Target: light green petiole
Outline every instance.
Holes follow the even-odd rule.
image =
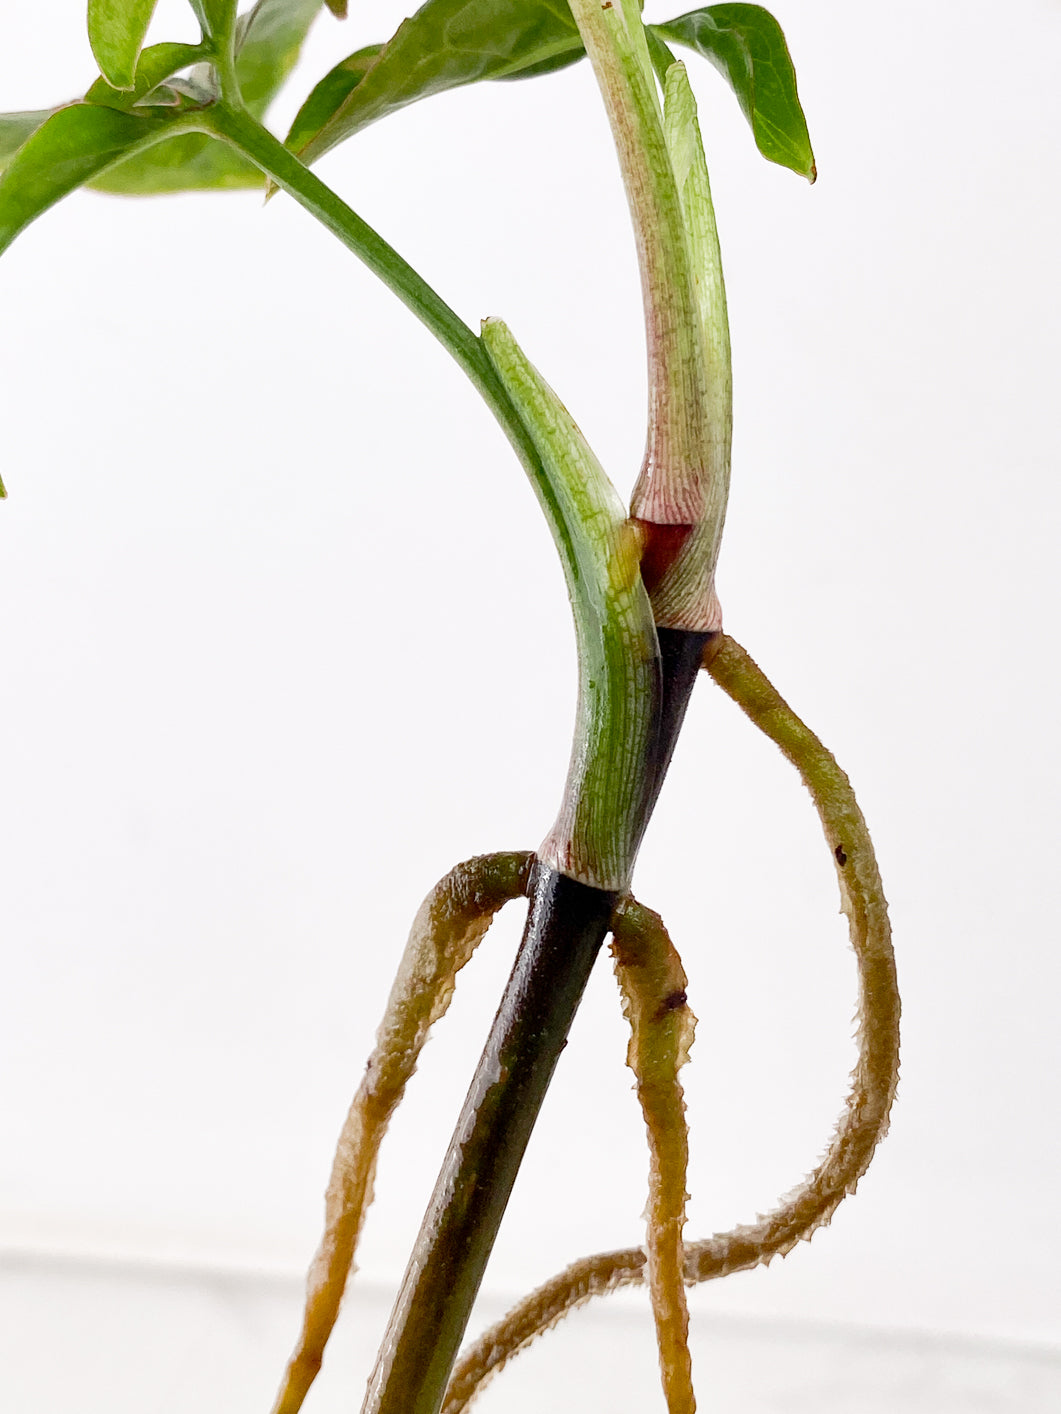
[[[626,519],[620,499],[564,405],[525,356],[503,322],[490,319],[483,324],[482,341],[504,387],[537,449],[541,470],[531,480],[559,550],[575,620],[579,668],[579,704],[569,773],[561,813],[538,853],[543,864],[591,886],[614,892],[627,888],[645,822],[659,686],[659,657],[651,607],[639,571],[642,537]]]

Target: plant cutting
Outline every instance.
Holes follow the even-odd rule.
[[[0,249],[58,199],[83,184],[128,194],[259,186],[292,197],[386,282],[454,357],[501,425],[531,482],[558,549],[572,607],[579,660],[579,699],[570,764],[555,822],[534,853],[488,855],[457,866],[429,895],[415,921],[368,1067],[343,1130],[327,1195],[325,1234],[309,1278],[304,1326],[276,1399],[276,1414],[295,1414],[319,1368],[357,1246],[383,1132],[462,968],[506,901],[530,899],[524,937],[429,1206],[366,1394],[365,1414],[428,1414],[465,1407],[486,1378],[578,1303],[624,1284],[648,1283],[668,1409],[694,1409],[685,1285],[771,1260],[824,1223],[860,1178],[886,1126],[897,1066],[898,1004],[884,899],[868,834],[845,775],[723,627],[714,581],[728,490],[732,415],[728,317],[708,175],[689,80],[671,45],[707,57],[731,83],[763,154],[813,180],[814,166],[787,48],[776,21],[757,5],[719,5],[648,25],[634,3],[430,0],[385,43],[358,50],[320,79],[282,141],[263,118],[321,7],[315,0],[263,0],[241,15],[232,0],[191,0],[202,34],[198,44],[146,43],[151,0],[98,0],[88,6],[89,34],[101,74],[77,102],[2,119],[6,167],[0,183]],[[631,896],[634,862],[702,668],[791,759],[811,792],[830,848],[860,970],[860,1053],[849,1103],[828,1153],[808,1181],[765,1220],[697,1243],[684,1239],[687,1141],[679,1073],[694,1038],[685,971],[659,917]],[[568,411],[501,320],[489,319],[476,334],[402,257],[311,170],[314,161],[371,122],[444,89],[485,80],[529,78],[589,58],[611,123],[634,226],[644,296],[649,396],[645,461],[628,512]],[[526,1145],[588,977],[609,934],[651,1154],[646,1245],[581,1260],[531,1297],[461,1357],[460,1344]]]

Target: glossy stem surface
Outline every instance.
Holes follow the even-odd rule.
[[[276,187],[286,192],[350,249],[424,324],[462,368],[499,423],[525,468],[534,476],[540,474],[540,458],[529,433],[513,407],[480,340],[427,282],[371,227],[311,171],[264,126],[243,109],[220,103],[199,116],[196,127],[222,138],[251,160]]]
[[[362,1414],[437,1414],[529,1137],[593,965],[609,927],[617,894],[591,887],[551,870],[537,869],[524,936],[429,1205],[370,1380]],[[653,804],[669,764],[709,634],[664,629],[660,634],[662,689],[650,795]]]
[[[617,895],[587,886],[550,870],[539,869],[533,882],[530,911],[519,952],[431,1200],[369,1384],[363,1414],[436,1414],[529,1137],[590,971],[608,929]]]
[[[705,649],[709,642],[720,637],[718,633],[665,628],[657,628],[661,662],[661,688],[660,721],[657,736],[654,788],[651,793],[646,821],[654,805],[670,764],[695,682],[701,666]]]

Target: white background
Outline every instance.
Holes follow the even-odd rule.
[[[0,876],[5,983],[0,994],[0,1241],[9,1253],[70,1253],[296,1274],[313,1252],[332,1147],[419,898],[454,861],[488,849],[534,847],[551,822],[564,778],[574,703],[574,643],[555,553],[517,461],[458,370],[392,296],[291,202],[241,194],[126,201],[80,193],[45,215],[0,261],[0,467],[11,498],[0,507]],[[1061,7],[1049,0],[856,7],[836,0],[779,0],[821,173],[815,188],[760,160],[735,102],[712,68],[690,58],[713,178],[733,323],[736,398],[733,490],[719,583],[727,623],[850,772],[875,835],[893,915],[904,1000],[903,1078],[892,1130],[861,1190],[810,1249],[702,1292],[697,1309],[1048,1342],[1059,1340],[1057,830],[1058,248]],[[686,1080],[693,1140],[691,1235],[752,1218],[805,1173],[826,1143],[850,1069],[854,977],[828,855],[795,775],[704,679],[635,879],[638,895],[663,913],[684,956],[700,1032]],[[644,442],[644,368],[636,269],[616,165],[588,66],[546,79],[444,95],[365,131],[319,169],[470,321],[501,314],[569,406],[625,495]],[[638,1240],[646,1164],[613,981],[601,965],[560,1066],[486,1281],[493,1294],[516,1293],[583,1252]],[[358,1279],[397,1281],[519,934],[515,906],[468,970],[385,1148]],[[93,74],[78,0],[5,14],[0,109],[38,108],[82,90]],[[320,21],[273,123],[281,132],[310,84],[341,56],[394,30],[403,7],[386,2]],[[155,37],[193,37],[190,10],[163,3]]]

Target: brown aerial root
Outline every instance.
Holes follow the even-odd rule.
[[[612,919],[612,951],[625,1014],[632,1029],[626,1062],[635,1073],[637,1094],[646,1125],[650,1155],[649,1198],[647,1209],[647,1265],[663,1388],[669,1414],[696,1414],[688,1336],[689,1319],[685,1288],[682,1234],[685,1223],[686,1184],[689,1150],[683,1091],[677,1072],[688,1059],[696,1023],[687,1001],[687,979],[680,960],[659,916],[629,898],[618,904]]]
[[[815,803],[835,866],[858,969],[858,1056],[846,1105],[825,1156],[803,1183],[789,1194],[778,1209],[753,1223],[685,1246],[685,1279],[689,1285],[768,1263],[829,1222],[843,1198],[854,1191],[886,1129],[898,1075],[900,1006],[885,898],[868,830],[846,775],[820,741],[792,711],[741,646],[726,635],[718,635],[705,652],[705,666],[716,682],[797,768]],[[646,1252],[636,1247],[583,1258],[535,1291],[471,1346],[456,1367],[442,1414],[456,1414],[467,1406],[485,1380],[534,1339],[588,1299],[645,1280]]]
[[[478,857],[456,866],[427,896],[415,918],[371,1056],[341,1132],[325,1200],[325,1225],[320,1245],[309,1271],[302,1332],[287,1366],[272,1414],[297,1414],[321,1365],[325,1345],[335,1324],[366,1211],[371,1202],[377,1156],[387,1125],[402,1096],[433,1024],[445,1014],[454,991],[457,972],[468,962],[502,904],[527,893],[533,854],[502,853]]]

